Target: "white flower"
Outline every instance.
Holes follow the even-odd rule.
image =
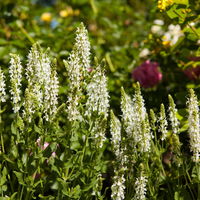
[[[171,125],[173,133],[175,134],[179,133],[179,123],[180,125],[179,119],[178,121],[176,114],[177,116],[177,111],[176,106],[172,97],[170,96],[172,95],[168,95],[169,101],[169,120],[171,121]]]
[[[20,104],[21,99],[20,95],[21,91],[20,86],[21,88],[22,72],[22,67],[21,63],[20,58],[18,55],[12,54],[11,53],[11,57],[9,69],[10,78],[11,86],[10,92],[12,96],[11,97],[13,104],[13,109],[14,113],[18,112],[20,108],[19,102]]]
[[[159,129],[158,129],[161,133],[162,134],[161,139],[162,141],[166,139],[167,135],[167,131],[168,133],[167,129],[168,123],[166,118],[165,109],[164,105],[162,104],[161,103],[160,111],[159,120],[158,118],[159,125]]]
[[[87,89],[87,94],[88,98],[86,103],[86,107],[85,116],[87,116],[91,117],[93,113],[95,113],[96,112],[98,116],[103,115],[106,117],[108,116],[109,100],[109,96],[107,88],[107,80],[105,75],[104,74],[103,70],[102,70],[100,65],[95,69],[94,74],[90,82],[87,86],[86,91]]]
[[[87,31],[82,23],[81,24],[78,28],[77,27],[75,42],[73,49],[69,57],[68,61],[64,61],[65,66],[68,74],[69,84],[69,93],[67,102],[68,104],[67,110],[68,114],[68,120],[70,121],[74,121],[78,120],[79,121],[83,120],[82,114],[81,113],[79,109],[81,96],[83,95],[83,85],[85,85],[85,77],[87,77],[89,69],[90,69],[90,44],[88,39],[88,35]]]
[[[145,48],[139,53],[139,57],[142,57],[140,58],[148,56],[150,53],[149,49]]]
[[[106,133],[106,122],[105,117],[103,120],[102,117],[101,117],[95,121],[94,126],[92,130],[92,135],[94,135],[95,143],[96,147],[98,148],[102,148],[104,143],[106,140],[105,131]]]
[[[111,141],[113,148],[115,154],[118,160],[119,160],[120,156],[120,152],[121,136],[121,124],[118,118],[114,115],[113,111],[111,111],[111,116],[110,131],[112,136]]]
[[[129,142],[132,147],[137,145],[138,149],[139,154],[140,153],[149,152],[151,147],[150,143],[152,136],[150,129],[148,117],[145,106],[144,105],[144,100],[141,94],[140,88],[138,83],[134,96],[133,101],[131,101],[130,97],[126,94],[124,90],[122,88],[122,98],[121,103],[122,117],[124,125],[125,130],[129,139]]]
[[[162,35],[163,33],[162,27],[159,25],[153,25],[151,28],[151,32],[154,34]]]
[[[190,142],[190,148],[193,153],[193,161],[195,162],[199,162],[200,154],[200,124],[199,113],[198,100],[194,92],[194,90],[190,89],[190,96],[187,102],[189,115],[188,117],[189,127],[188,132],[189,130]]]
[[[141,175],[140,177],[136,178],[135,187],[135,191],[134,200],[145,200],[146,198],[146,193],[147,189],[146,188],[147,180],[146,176]]]
[[[44,110],[45,116],[44,116],[47,121],[51,120],[53,119],[53,115],[56,113],[58,101],[58,92],[59,84],[57,76],[57,73],[54,67],[51,71],[51,73],[49,85],[45,84],[45,88],[44,105]]]
[[[112,200],[123,200],[125,197],[125,180],[124,175],[122,172],[119,176],[115,170],[115,174],[116,174],[113,179],[114,181],[113,185],[111,187],[112,192],[111,197]]]
[[[78,28],[77,27],[76,35],[76,39],[75,37],[76,42],[74,46],[75,51],[77,51],[79,58],[80,56],[80,61],[81,67],[83,70],[88,71],[90,68],[90,47],[90,42],[89,42],[87,29],[85,28],[83,23],[82,22]]]
[[[123,88],[121,90],[121,105],[122,117],[124,125],[125,130],[128,136],[128,137],[132,137],[133,132],[134,128],[134,124],[135,114],[132,100],[131,99],[125,92]]]
[[[26,71],[26,77],[28,81],[28,87],[30,91],[30,92],[34,94],[37,100],[38,105],[41,109],[43,107],[44,91],[44,89],[45,85],[49,85],[50,84],[51,64],[50,58],[48,57],[47,53],[42,51],[38,44],[34,44],[31,49],[28,55],[28,61]]]
[[[154,20],[154,24],[162,26],[163,24],[164,26],[164,21],[159,19],[155,19],[157,20]]]
[[[28,85],[26,91],[25,100],[23,104],[24,106],[23,116],[27,118],[29,122],[31,121],[32,117],[33,114],[38,110],[42,112],[45,112],[45,117],[47,121],[47,110],[49,110],[51,106],[48,104],[53,102],[50,100],[56,96],[52,97],[51,98],[52,92],[52,91],[57,93],[56,88],[52,88],[58,83],[52,83],[52,81],[57,81],[52,79],[51,78],[51,61],[49,56],[48,55],[49,50],[45,53],[38,44],[34,44],[31,49],[28,55],[28,61],[26,71],[26,77],[28,81]],[[56,98],[55,101],[57,101]]]
[[[176,25],[170,24],[168,27],[168,31],[164,34],[163,39],[164,42],[170,42],[171,45],[177,44],[176,43],[180,37],[184,35],[182,31],[181,30],[180,24],[179,26],[178,24]]]
[[[5,77],[3,72],[0,66],[0,103],[3,102],[7,101],[6,100],[6,95],[5,88],[6,86],[5,81]]]
[[[148,116],[144,103],[144,100],[141,94],[139,83],[138,83],[136,88],[133,100],[134,110],[135,115],[134,122],[134,137],[137,144],[138,144],[140,153],[147,152],[151,151],[150,150],[151,145],[150,144],[151,138],[153,137],[151,133],[150,128]]]

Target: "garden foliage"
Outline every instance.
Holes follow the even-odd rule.
[[[176,0],[141,1],[135,2],[134,0],[122,1],[72,0],[70,6],[58,0],[46,1],[28,1],[18,6],[10,0],[2,3],[1,34],[5,35],[0,41],[0,61],[2,65],[0,69],[0,200],[19,200],[43,199],[56,200],[77,199],[88,200],[97,199],[130,200],[158,199],[193,200],[200,199],[200,128],[198,92],[200,73],[200,55],[199,50],[200,32],[199,11],[200,5],[198,1]],[[85,25],[78,22],[83,20],[89,29],[90,39]],[[44,10],[38,14],[36,10],[42,6]],[[42,49],[42,43],[52,48]],[[72,33],[76,27],[75,42]],[[133,8],[142,8],[134,13]],[[111,1],[113,10],[109,12]],[[139,20],[133,23],[131,19]],[[145,21],[150,20],[149,26]],[[66,38],[62,35],[66,31]],[[29,12],[33,5],[33,11]]]
[[[199,163],[200,152],[199,111],[197,98],[193,89],[190,89],[187,101],[188,113],[188,119],[179,115],[176,105],[171,95],[169,95],[169,105],[167,111],[162,103],[159,114],[155,114],[153,110],[146,109],[139,83],[136,84],[133,97],[129,96],[122,87],[121,92],[121,109],[122,115],[118,118],[110,108],[109,101],[109,93],[107,89],[107,79],[105,75],[104,62],[91,64],[90,44],[88,38],[88,32],[81,23],[76,32],[75,44],[68,59],[64,61],[66,67],[68,84],[67,97],[65,102],[58,104],[59,100],[58,90],[59,84],[56,69],[56,60],[49,57],[49,48],[45,52],[38,43],[34,44],[30,50],[27,59],[27,63],[24,68],[19,56],[15,54],[10,54],[9,74],[7,78],[2,70],[0,71],[1,113],[1,162],[0,166],[1,172],[0,191],[2,199],[117,199],[165,199],[166,194],[168,199],[196,199],[200,197],[200,167]],[[186,135],[189,139],[185,144],[190,150],[183,148],[181,140]],[[12,112],[8,119],[7,112]],[[12,110],[9,109],[11,103]]]

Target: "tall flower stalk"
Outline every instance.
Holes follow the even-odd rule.
[[[193,89],[190,89],[189,91],[190,95],[187,102],[189,115],[188,117],[189,127],[188,132],[189,130],[190,142],[190,148],[193,153],[193,161],[195,162],[199,162],[200,154],[200,125],[198,101],[197,97]]]
[[[102,65],[98,65],[96,69],[94,69],[94,73],[89,84],[88,84],[86,89],[88,98],[87,99],[86,106],[86,110],[85,115],[90,117],[94,114],[96,114],[98,116],[102,115],[106,117],[106,119],[108,115],[109,103],[109,96],[107,88],[107,79],[102,68],[101,69]]]
[[[149,152],[151,147],[150,143],[152,136],[150,129],[150,126],[147,112],[144,104],[144,100],[141,94],[140,86],[139,83],[138,83],[135,90],[134,99],[133,97],[134,107],[135,119],[134,123],[135,135],[138,135],[138,141],[137,141],[140,153]]]
[[[5,89],[6,87],[5,80],[5,76],[0,66],[0,105],[1,103],[1,102],[5,102],[6,100],[6,93]]]
[[[21,90],[22,72],[22,67],[21,63],[20,58],[19,56],[15,54],[11,54],[11,57],[9,70],[11,85],[10,94],[11,92],[11,98],[13,105],[13,109],[14,113],[16,113],[18,112],[20,108],[21,96]]]
[[[171,95],[168,95],[169,103],[169,119],[171,123],[172,130],[174,134],[178,134],[179,132],[179,123],[180,123],[176,115],[177,115],[177,111],[176,106],[173,99]]]
[[[168,133],[167,129],[168,123],[166,118],[165,109],[164,105],[162,104],[161,103],[159,116],[158,120],[159,124],[159,129],[158,129],[161,134],[161,140],[164,141],[167,137],[167,131]]]
[[[23,116],[29,116],[27,121],[31,122],[33,114],[37,111],[43,111],[44,109],[44,99],[47,94],[49,91],[49,87],[51,83],[51,62],[50,58],[47,53],[49,53],[43,51],[40,46],[36,42],[32,47],[28,55],[28,61],[26,71],[26,78],[28,82],[28,85],[25,92],[25,98],[24,105]]]
[[[126,132],[132,147],[134,147],[132,146],[138,147],[138,153],[142,153],[149,152],[151,147],[150,142],[152,135],[150,130],[150,126],[147,112],[144,104],[144,100],[141,94],[139,83],[138,83],[135,90],[135,94],[134,95],[133,100],[127,95],[123,89],[122,90],[122,98],[121,103],[122,117],[125,129]]]
[[[47,122],[48,121],[52,121],[57,109],[58,99],[58,94],[59,84],[57,76],[56,67],[56,65],[54,64],[51,69],[50,80],[48,86],[46,83],[44,89],[45,87],[44,106],[44,111],[45,115],[44,116]]]
[[[81,99],[84,85],[85,85],[85,80],[84,80],[90,68],[90,45],[87,31],[82,23],[81,23],[79,27],[77,28],[75,42],[73,49],[67,61],[64,61],[65,66],[68,74],[69,84],[69,90],[67,103],[68,105],[67,109],[68,115],[68,120],[71,121],[82,121],[83,119],[82,114],[80,111],[79,107],[81,103]]]
[[[114,115],[113,111],[112,110],[110,114],[111,116],[110,131],[112,136],[111,141],[113,151],[116,157],[116,161],[114,164],[114,172],[113,183],[111,187],[112,192],[111,197],[114,200],[123,200],[125,197],[125,180],[124,173],[126,169],[124,161],[125,156],[122,148],[121,147],[122,138],[121,137],[121,124],[118,118]]]
[[[112,148],[117,159],[118,161],[120,158],[120,154],[121,148],[120,150],[121,142],[121,124],[118,118],[114,115],[113,111],[111,111],[110,116],[111,116],[110,131],[112,136],[111,140]]]

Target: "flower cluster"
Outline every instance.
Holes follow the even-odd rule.
[[[163,44],[168,44],[172,46],[172,45],[176,44],[180,37],[184,35],[179,24],[175,25],[171,24],[168,27],[168,31],[164,33],[162,40],[163,40]]]
[[[135,192],[134,199],[137,200],[145,200],[146,198],[146,191],[147,191],[146,187],[147,181],[147,177],[142,175],[140,177],[136,178],[135,185]]]
[[[171,121],[171,125],[173,133],[175,134],[179,133],[179,122],[180,124],[179,119],[178,121],[176,114],[177,116],[177,111],[176,106],[173,99],[171,95],[168,95],[169,101],[169,120]]]
[[[88,96],[86,104],[86,110],[85,115],[91,117],[94,112],[96,112],[98,116],[103,115],[106,117],[108,116],[109,100],[109,95],[107,89],[107,80],[102,69],[101,70],[101,65],[98,65],[96,69],[94,70],[94,74],[90,82],[87,86],[86,91],[87,89],[87,96]]]
[[[77,121],[75,120],[81,121],[82,119],[82,115],[78,107],[79,107],[82,94],[82,85],[84,85],[85,78],[87,75],[90,68],[90,45],[88,37],[88,33],[83,24],[81,24],[77,29],[76,34],[75,43],[72,51],[69,57],[68,61],[64,61],[65,66],[68,74],[69,84],[68,105],[67,112],[68,110],[68,119],[71,121]]]
[[[161,139],[162,141],[166,139],[167,135],[167,131],[168,133],[167,129],[168,123],[166,118],[165,109],[164,105],[162,104],[161,103],[160,111],[159,120],[158,118],[159,124],[159,131],[162,135],[161,134]]]
[[[14,113],[16,113],[18,112],[20,108],[21,94],[21,89],[22,73],[22,67],[21,63],[20,58],[18,55],[12,54],[11,53],[11,57],[9,71],[10,76],[11,86],[10,92],[12,96],[11,98],[13,103],[13,109]]]
[[[159,70],[159,66],[157,62],[152,62],[148,60],[147,60],[138,67],[133,70],[132,74],[132,78],[140,83],[141,86],[145,88],[148,88],[156,86],[162,79],[162,74]]]
[[[114,115],[113,111],[111,111],[110,117],[111,115],[110,131],[112,136],[111,141],[113,148],[115,154],[117,159],[119,160],[120,154],[121,137],[121,124],[118,118]]]
[[[133,145],[138,147],[138,152],[140,153],[149,152],[150,150],[150,141],[152,136],[150,131],[150,127],[148,117],[144,103],[143,97],[141,95],[140,87],[138,83],[137,85],[133,99],[132,101],[128,95],[127,95],[123,89],[122,90],[122,98],[121,103],[122,117],[126,133],[129,138],[129,143],[130,143],[132,147]]]
[[[27,118],[30,123],[33,114],[38,110],[44,112],[44,117],[48,122],[51,116],[51,118],[52,118],[56,111],[57,107],[58,85],[58,81],[55,69],[53,69],[52,70],[50,57],[48,55],[48,50],[45,53],[38,44],[34,44],[31,49],[28,55],[28,61],[26,71],[26,77],[28,81],[28,85],[25,92],[25,96],[23,116]]]
[[[125,197],[125,191],[124,193],[125,187],[125,179],[123,174],[122,173],[119,175],[114,176],[113,181],[114,179],[114,182],[112,186],[111,187],[112,192],[111,196],[112,200],[123,200]],[[116,172],[115,173],[116,175]]]
[[[199,162],[200,156],[200,125],[198,101],[196,96],[194,92],[194,90],[190,89],[190,96],[187,102],[188,106],[188,110],[189,114],[188,118],[189,126],[190,145],[190,148],[193,153],[193,161],[195,162]]]
[[[44,118],[48,121],[49,121],[51,117],[51,121],[52,120],[55,113],[56,113],[58,101],[58,94],[59,84],[57,76],[57,73],[54,66],[51,70],[50,79],[49,84],[46,84],[45,87],[44,107],[44,114],[45,114]]]
[[[165,9],[174,3],[174,1],[172,0],[158,0],[158,9],[161,11],[167,10]]]
[[[5,77],[3,72],[1,68],[0,69],[0,103],[3,102],[7,101],[6,100],[6,95],[5,88],[6,86],[5,81]]]
[[[163,28],[162,26],[164,25],[164,21],[159,19],[155,19],[157,20],[154,20],[154,23],[151,28],[151,32],[154,34],[158,35],[162,35],[163,33],[162,27]]]

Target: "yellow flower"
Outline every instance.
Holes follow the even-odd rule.
[[[159,10],[162,11],[166,10],[166,8],[174,3],[174,1],[172,0],[158,0],[158,5],[157,5]]]
[[[51,22],[52,18],[52,14],[48,12],[43,13],[40,18],[40,19],[45,22]]]
[[[75,9],[74,11],[74,15],[77,16],[80,14],[80,10],[79,9]]]
[[[60,16],[64,18],[68,16],[69,14],[67,10],[65,9],[66,10],[61,10],[59,13]]]
[[[73,15],[73,11],[72,7],[68,6],[66,9],[66,10],[68,14],[69,15]]]
[[[169,47],[171,43],[170,41],[163,41],[162,44],[167,47]]]

